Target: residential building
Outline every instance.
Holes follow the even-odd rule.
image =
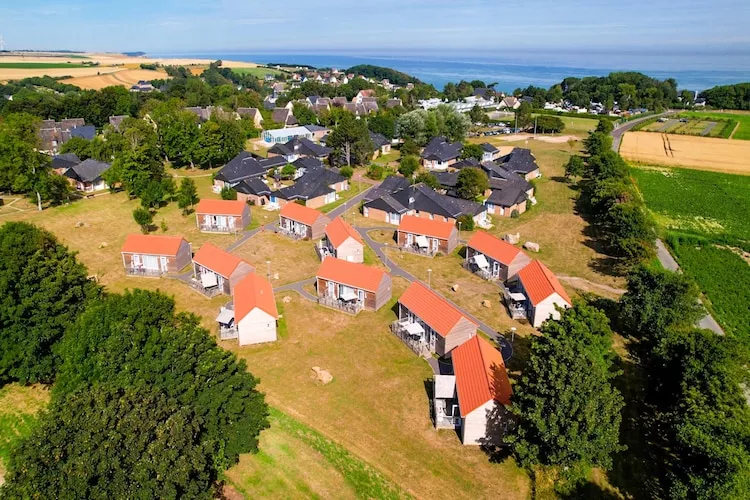
[[[464,146],[460,142],[450,143],[444,136],[434,138],[426,145],[421,154],[422,162],[424,167],[429,170],[446,170],[458,161],[461,155]]]
[[[455,223],[459,216],[466,215],[472,217],[477,225],[486,228],[489,224],[486,208],[478,203],[441,194],[420,183],[403,188],[390,194],[385,194],[380,197],[367,202],[363,206],[363,216],[395,225],[400,224],[402,216],[409,215]]]
[[[325,228],[331,220],[324,214],[315,209],[303,206],[297,203],[287,203],[280,209],[280,220],[279,224],[280,232],[296,239],[312,239],[316,240],[322,238],[325,233]]]
[[[399,299],[398,304],[398,320],[391,325],[392,331],[417,353],[424,356],[435,354],[441,357],[449,355],[451,351],[476,335],[478,325],[470,319],[444,298],[420,282],[414,281]]]
[[[509,287],[504,290],[505,301],[511,315],[515,319],[528,319],[532,326],[539,328],[546,319],[560,319],[560,313],[556,307],[567,308],[572,306],[571,299],[556,277],[544,264],[537,260],[533,260],[517,273],[517,278],[514,283],[509,283]]]
[[[130,117],[127,115],[118,115],[114,116],[110,116],[109,119],[109,124],[113,126],[115,130],[119,131],[122,121]]]
[[[521,102],[516,97],[512,96],[507,96],[500,101],[499,106],[500,109],[504,109],[508,108],[514,110],[520,108]]]
[[[311,140],[319,142],[331,131],[328,128],[316,125],[304,125],[312,134]]]
[[[263,118],[261,113],[258,108],[237,108],[237,112],[241,118],[247,118],[252,121],[256,129],[262,129],[263,123]]]
[[[279,316],[271,283],[255,273],[250,273],[235,286],[233,293],[233,303],[228,307],[223,307],[216,319],[219,326],[220,336],[222,340],[237,338],[240,346],[277,341],[277,321]]]
[[[64,175],[67,170],[72,167],[82,162],[75,153],[66,153],[53,156],[51,163],[51,167],[54,171],[60,175]]]
[[[354,314],[364,309],[372,311],[378,310],[390,301],[392,294],[392,281],[390,275],[380,268],[334,258],[325,258],[321,264],[316,276],[316,286],[319,304],[339,309]]]
[[[508,409],[512,394],[512,390],[506,368],[501,353],[486,340],[479,336],[475,336],[453,350],[451,358],[454,375],[435,375],[433,407],[436,427],[458,430],[463,445],[476,445],[495,446],[501,444],[512,420]]]
[[[480,145],[482,149],[483,153],[482,158],[482,162],[490,161],[494,161],[500,157],[500,150],[492,144],[488,143],[482,143]]]
[[[380,198],[387,195],[390,195],[409,186],[410,184],[409,179],[401,176],[389,175],[378,185],[377,185],[366,192],[363,198],[363,202],[369,202]]]
[[[386,108],[390,109],[396,107],[402,106],[402,100],[399,98],[391,98],[386,101]]]
[[[177,273],[191,263],[191,250],[190,245],[184,238],[176,236],[144,235],[140,234],[129,234],[121,250],[124,268],[127,275],[146,276],[159,276],[169,273]]]
[[[241,231],[250,224],[251,219],[250,208],[248,204],[242,200],[231,200],[201,199],[198,204],[195,211],[196,215],[196,221],[198,229],[203,232],[235,233]]]
[[[277,107],[273,109],[271,118],[273,122],[280,124],[285,128],[290,127],[295,127],[298,123],[296,117],[294,117],[292,110],[288,108],[283,108]]]
[[[91,193],[109,189],[108,185],[101,176],[111,167],[111,163],[100,162],[91,158],[70,167],[65,170],[64,174],[69,180],[72,186],[78,191],[87,193]]]
[[[131,92],[140,92],[142,93],[155,91],[159,90],[152,85],[150,81],[141,80],[136,84],[132,85],[130,89]]]
[[[531,262],[530,258],[518,248],[503,240],[482,231],[477,231],[467,243],[465,264],[470,270],[488,280],[499,280],[504,281],[515,278],[518,272]]]
[[[264,181],[256,177],[254,178],[244,179],[234,186],[233,188],[237,193],[237,199],[252,205],[259,206],[267,206],[270,202],[270,196],[273,190]]]
[[[51,154],[57,154],[59,148],[73,136],[72,131],[77,128],[86,126],[84,118],[75,118],[73,119],[64,119],[59,122],[52,120],[44,120],[40,123],[37,135],[40,141],[39,151]]]
[[[452,252],[458,244],[458,231],[454,223],[406,215],[402,217],[397,230],[397,243],[399,248],[414,253],[431,257],[439,253],[448,254]]]
[[[217,193],[221,191],[224,187],[233,187],[243,180],[254,178],[261,178],[267,173],[268,167],[262,164],[260,160],[251,153],[246,151],[242,151],[219,170],[214,179],[213,187],[213,191]]]
[[[515,173],[519,175],[528,181],[541,177],[541,173],[535,158],[530,150],[522,148],[515,148],[508,154],[500,159],[502,167],[508,171]]]
[[[373,159],[377,158],[380,155],[385,155],[391,153],[391,141],[381,134],[372,132],[369,132],[370,138],[372,142],[375,149],[373,155]]]
[[[268,157],[283,156],[289,164],[303,157],[307,157],[316,158],[320,160],[325,160],[331,153],[331,149],[320,145],[307,138],[298,136],[291,139],[285,143],[277,143],[268,150]]]
[[[321,260],[327,257],[332,257],[351,262],[362,263],[364,260],[364,242],[360,234],[348,223],[341,217],[337,217],[328,224],[325,229],[325,235],[317,247]]]
[[[249,274],[255,271],[255,267],[248,262],[226,251],[211,243],[206,242],[193,257],[193,287],[210,297],[221,294],[231,295],[237,284]]]
[[[293,202],[301,203],[310,208],[319,208],[336,201],[338,192],[349,189],[348,179],[334,171],[323,167],[311,169],[297,179],[292,186],[284,187],[270,194],[270,204],[281,207]]]

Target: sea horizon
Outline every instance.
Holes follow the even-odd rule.
[[[232,60],[262,64],[281,63],[345,69],[360,64],[369,64],[388,67],[411,75],[441,90],[447,82],[482,80],[487,84],[496,83],[499,90],[508,92],[531,85],[548,88],[568,77],[605,76],[614,71],[638,71],[660,80],[675,78],[679,88],[700,91],[719,85],[750,82],[750,59],[743,54],[727,54],[721,55],[624,53],[613,55],[608,53],[540,52],[517,53],[513,56],[492,56],[485,53],[471,54],[393,53],[381,54],[364,51],[355,53],[317,52],[207,51],[148,53],[153,57],[177,57]]]

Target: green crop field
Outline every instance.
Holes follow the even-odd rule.
[[[732,120],[738,123],[739,125],[731,139],[746,140],[750,140],[750,114],[730,113],[706,112],[684,112],[679,115],[690,118],[721,120]]]
[[[254,68],[232,68],[232,71],[236,73],[246,75],[250,75],[254,76],[258,78],[264,78],[266,74],[279,75],[283,73],[283,72],[275,69],[262,67],[256,67]]]
[[[694,278],[708,300],[706,305],[728,334],[736,335],[746,341],[750,340],[750,332],[748,328],[750,321],[750,265],[745,260],[732,250],[715,246],[707,243],[700,244],[690,240],[677,241],[673,239],[670,243],[676,254],[681,266],[686,273]]]
[[[28,63],[22,62],[4,63],[0,62],[0,69],[56,69],[79,68],[89,67],[89,65],[74,63],[34,63],[30,62]]]
[[[724,236],[733,239],[750,240],[750,177],[687,169],[650,168],[633,168],[632,173],[648,207],[652,212],[660,225],[668,229],[694,233],[709,236]]]

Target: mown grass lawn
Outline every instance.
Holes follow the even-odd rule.
[[[355,181],[349,181],[349,189],[336,194],[339,197],[336,201],[322,207],[318,210],[327,213],[346,203],[363,191],[369,188],[371,185]]]
[[[257,78],[264,78],[267,74],[276,75],[274,76],[284,74],[284,72],[273,68],[259,67],[249,68],[245,67],[243,68],[231,68],[232,71],[239,74],[255,76]]]
[[[649,208],[661,226],[668,229],[696,233],[709,236],[722,236],[750,240],[750,177],[687,169],[655,167],[640,167],[632,169],[632,175]]]
[[[260,274],[265,276],[267,272],[267,260],[270,264],[273,285],[278,286],[300,281],[314,276],[321,264],[314,247],[316,242],[310,241],[297,241],[280,234],[266,231],[258,234],[248,240],[232,253],[244,258],[254,265]],[[279,280],[275,279],[277,274]]]

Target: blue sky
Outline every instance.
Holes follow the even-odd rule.
[[[369,2],[290,0],[165,0],[149,1],[35,0],[19,1],[5,0],[0,7],[0,30],[8,49],[60,49],[112,51],[179,52],[233,51],[237,52],[323,50],[331,52],[347,52],[359,50],[454,51],[473,49],[484,52],[507,51],[519,48],[555,51],[562,50],[683,53],[695,50],[705,53],[750,55],[750,0],[682,0],[678,2],[663,0],[633,0],[615,3],[610,0],[529,0],[522,1],[480,0],[373,0]]]

